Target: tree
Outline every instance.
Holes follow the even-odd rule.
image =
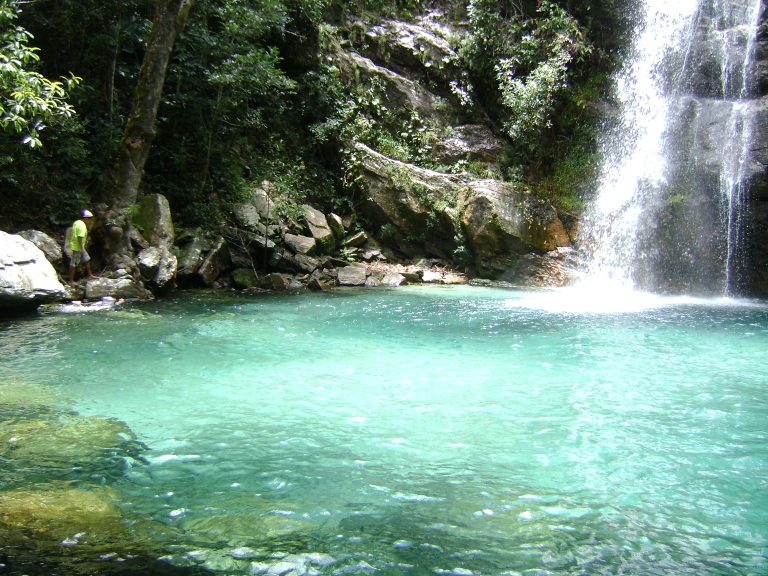
[[[0,0],[0,127],[3,131],[20,135],[23,143],[33,148],[41,146],[40,132],[49,123],[58,118],[71,116],[75,111],[67,101],[67,90],[76,84],[80,79],[72,75],[59,81],[53,81],[31,69],[39,60],[38,49],[28,44],[33,37],[26,29],[16,24],[19,11],[17,0]]]
[[[135,204],[146,164],[156,132],[156,120],[166,74],[173,46],[179,33],[184,29],[193,0],[157,0],[152,28],[136,86],[132,105],[120,143],[115,182],[111,189],[107,191],[109,211],[107,216],[111,223],[105,245],[107,256],[115,262],[124,261],[123,257],[130,252],[128,240],[131,226],[131,220],[128,208]]]

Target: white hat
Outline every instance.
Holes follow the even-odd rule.
[[[81,211],[83,212],[82,213],[81,216],[87,218],[93,217],[93,215],[89,210],[85,209]]]

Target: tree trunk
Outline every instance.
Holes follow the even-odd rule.
[[[113,224],[108,231],[108,246],[105,247],[108,253],[127,252],[128,248],[127,236],[130,229],[130,216],[126,209],[136,203],[145,165],[156,133],[155,126],[158,107],[161,99],[166,72],[176,37],[184,28],[193,0],[157,0],[151,33],[136,86],[131,111],[127,120],[120,145],[116,176],[106,199],[109,209],[108,220]]]

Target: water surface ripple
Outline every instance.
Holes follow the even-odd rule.
[[[518,292],[469,287],[414,287],[395,290],[246,298],[217,295],[191,296],[85,315],[47,315],[0,324],[0,366],[5,379],[38,383],[57,390],[79,415],[115,418],[125,422],[147,448],[117,477],[103,477],[127,517],[169,528],[155,532],[164,562],[222,574],[482,574],[567,575],[590,574],[727,575],[768,573],[766,546],[768,530],[768,306],[756,302],[657,299],[642,309],[611,307],[607,313],[581,306],[577,292]],[[41,479],[4,479],[0,468],[0,486],[9,489]]]

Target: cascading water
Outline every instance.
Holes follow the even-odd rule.
[[[597,193],[584,217],[580,244],[585,254],[584,275],[589,284],[655,291],[731,294],[736,291],[746,262],[743,249],[747,227],[745,203],[750,166],[749,152],[754,112],[749,105],[751,65],[761,8],[760,0],[644,0],[642,22],[638,24],[634,42],[616,85],[621,114],[602,142],[603,165]]]

